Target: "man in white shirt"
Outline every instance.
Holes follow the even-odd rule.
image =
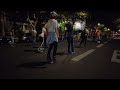
[[[55,63],[56,61],[56,55],[58,43],[59,34],[58,29],[58,23],[56,19],[58,15],[57,14],[57,13],[53,11],[53,12],[50,13],[51,17],[50,21],[49,19],[48,21],[45,27],[46,27],[46,31],[47,39],[46,41],[49,46],[47,55],[47,59],[49,63]],[[51,59],[51,51],[53,48],[53,54]]]

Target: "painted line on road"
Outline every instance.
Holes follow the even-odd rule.
[[[102,47],[104,44],[99,44],[101,45],[95,46],[98,48]]]
[[[109,42],[111,41],[109,40],[105,42],[103,43],[105,44]]]
[[[70,60],[77,62],[78,61],[79,61],[88,55],[95,51],[95,49],[91,49],[87,51],[86,52],[75,57]]]
[[[103,43],[105,44],[109,42],[107,41],[105,42]]]
[[[118,50],[114,50],[111,60],[111,62],[113,62],[120,63],[120,59],[117,59],[117,57],[118,53],[117,55]]]

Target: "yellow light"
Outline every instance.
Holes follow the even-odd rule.
[[[108,27],[108,32],[110,30]]]
[[[100,23],[97,24],[100,25]]]

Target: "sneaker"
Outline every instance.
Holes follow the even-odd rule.
[[[55,62],[51,61],[48,63],[52,64]]]
[[[53,62],[56,63],[56,61]]]
[[[53,62],[56,63],[56,57],[53,57]]]
[[[15,45],[11,45],[11,47],[15,47]]]
[[[70,55],[71,53],[72,52],[67,52],[67,55]]]
[[[53,60],[49,57],[47,57],[47,61],[50,62]]]
[[[71,54],[74,54],[76,52],[71,52]]]

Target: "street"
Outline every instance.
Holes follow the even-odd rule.
[[[57,54],[57,63],[52,64],[48,64],[46,61],[46,59],[47,47],[43,53],[40,53],[36,52],[37,47],[33,47],[29,45],[16,45],[16,47],[0,47],[0,58],[1,56],[0,63],[0,79],[120,79],[120,62],[116,62],[113,60],[120,60],[114,52],[116,50],[120,50],[120,39],[113,39],[102,42],[100,45],[95,42],[89,41],[88,42],[86,47],[79,47],[79,42],[77,41],[75,41],[75,54],[72,54],[68,55],[67,52],[67,41],[63,41],[59,43]],[[113,53],[114,55],[116,57],[113,57]]]

